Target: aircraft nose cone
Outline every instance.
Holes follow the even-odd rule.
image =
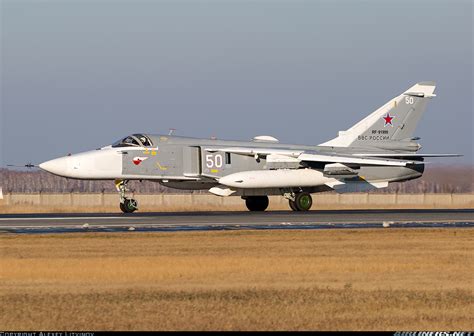
[[[39,165],[40,168],[44,170],[53,174],[63,176],[67,175],[68,166],[67,163],[68,162],[67,158],[62,157],[64,158],[59,158],[44,162]]]

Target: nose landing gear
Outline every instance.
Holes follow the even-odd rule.
[[[115,183],[116,188],[120,195],[120,209],[125,213],[132,213],[137,210],[138,210],[138,203],[135,199],[129,198],[126,197],[126,193],[128,190],[126,186],[126,185],[128,181],[126,180],[116,180]]]

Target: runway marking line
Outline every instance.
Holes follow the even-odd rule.
[[[16,217],[12,218],[0,218],[0,221],[16,221],[25,220],[23,221],[32,220],[72,220],[93,219],[128,219],[131,217],[122,217],[116,216],[118,217],[40,217],[28,218],[30,217],[24,218],[20,218]]]
[[[297,222],[291,223],[287,222],[283,223],[267,223],[263,222],[241,223],[184,223],[180,224],[172,223],[159,223],[137,224],[91,224],[83,230],[86,231],[89,229],[100,228],[106,229],[108,227],[114,228],[119,227],[132,227],[136,228],[159,227],[177,228],[182,227],[232,227],[243,226],[253,228],[272,226],[280,226],[283,228],[286,226],[310,226],[321,225],[331,227],[331,226],[352,225],[373,225],[378,224],[382,225],[384,223],[379,221],[373,222],[365,222],[330,222],[332,223],[324,222]],[[83,228],[83,224],[78,223],[78,224],[59,226],[52,226],[48,224],[15,226],[0,226],[0,229],[17,229],[48,228],[55,229],[70,228]],[[440,224],[453,224],[460,223],[474,225],[474,221],[468,221],[459,220],[455,221],[401,221],[389,223],[391,225],[425,224],[427,225]]]

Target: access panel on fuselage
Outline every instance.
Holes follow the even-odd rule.
[[[189,177],[198,177],[201,173],[201,166],[200,147],[194,146],[184,146],[183,149],[183,172],[184,176]]]
[[[203,149],[201,152],[201,167],[203,175],[213,177],[220,177],[243,171],[258,170],[265,169],[266,160],[262,159],[257,160],[252,156],[241,155],[219,151],[215,152],[210,152]]]

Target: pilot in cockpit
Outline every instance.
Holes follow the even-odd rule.
[[[142,135],[142,136],[139,137],[139,139],[144,146],[146,147],[150,147],[151,145],[151,144],[148,138]]]

